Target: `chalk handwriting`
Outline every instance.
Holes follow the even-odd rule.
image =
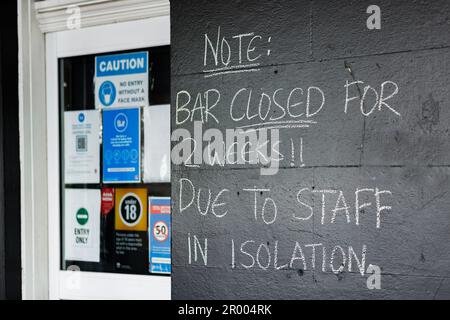
[[[258,47],[263,42],[271,44],[271,37],[264,37],[253,32],[243,33],[230,36],[224,36],[221,31],[221,27],[219,26],[215,35],[204,33],[204,42],[203,65],[205,69],[203,70],[205,78],[213,77],[219,75],[234,73],[249,72],[259,71],[260,61],[263,56],[270,56],[271,52],[270,49],[265,50]]]

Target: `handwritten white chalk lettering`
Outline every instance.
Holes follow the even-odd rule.
[[[212,189],[207,189],[197,188],[197,191],[191,180],[182,177],[179,181],[179,212],[181,213],[193,206],[195,207],[200,215],[207,215],[208,212],[218,218],[221,218],[227,215],[228,211],[227,206],[227,202],[223,200],[225,194],[230,192],[230,190],[226,188],[221,189],[212,199]],[[222,209],[222,211],[218,211],[218,207]]]
[[[344,112],[347,113],[349,104],[349,102],[359,99],[360,103],[359,104],[361,113],[366,117],[372,114],[376,110],[380,112],[386,109],[392,112],[398,116],[402,116],[399,112],[385,101],[392,99],[399,91],[399,87],[395,82],[391,81],[386,81],[381,84],[379,92],[373,87],[369,85],[365,85],[362,91],[362,95],[349,96],[349,88],[353,86],[357,87],[360,85],[364,85],[363,81],[358,80],[358,81],[347,82],[344,86],[346,90],[345,104],[344,108]],[[367,101],[372,101],[373,103],[370,107],[366,107]],[[355,91],[360,94],[359,90]],[[390,87],[390,90],[386,89]]]
[[[316,115],[321,111],[325,104],[325,94],[319,87],[311,86],[304,91],[302,88],[295,88],[283,94],[284,88],[279,88],[270,93],[263,91],[257,92],[253,89],[249,88],[242,88],[236,91],[231,100],[229,109],[230,113],[230,118],[235,122],[239,122],[243,120],[251,120],[263,122],[275,122],[285,118],[289,119],[304,118],[310,118]],[[315,123],[310,121],[303,124]],[[284,100],[279,96],[284,96]],[[300,120],[298,124],[302,124]]]
[[[175,104],[175,115],[176,125],[181,125],[187,122],[199,121],[203,123],[212,122],[219,125],[220,120],[213,110],[228,104],[229,112],[229,119],[236,123],[237,128],[257,130],[263,128],[307,128],[311,125],[317,123],[312,119],[324,110],[326,99],[326,94],[320,87],[310,86],[305,89],[298,87],[289,90],[278,88],[269,92],[262,89],[258,90],[246,87],[238,89],[228,97],[224,99],[218,89],[213,88],[193,94],[186,90],[181,90],[177,92]],[[367,117],[376,112],[390,111],[397,116],[402,116],[394,105],[396,96],[399,91],[398,85],[392,81],[383,81],[378,90],[370,85],[365,85],[363,81],[359,80],[350,82],[348,80],[344,86],[345,92],[344,113],[348,113],[358,100],[359,109],[362,115]],[[239,125],[240,122],[246,122],[251,124]]]
[[[263,90],[256,91],[250,88],[240,88],[230,97],[230,101],[228,106],[230,119],[235,122],[238,129],[256,130],[280,128],[307,128],[311,125],[317,123],[312,119],[323,110],[326,101],[325,94],[321,88],[314,86],[310,86],[304,89],[300,88],[295,88],[288,90],[281,88],[276,89],[272,92],[267,92]],[[221,119],[215,114],[213,109],[217,109],[221,108],[228,103],[222,96],[218,89],[209,89],[205,91],[192,94],[186,90],[181,90],[177,92],[175,104],[175,121],[177,126],[192,122],[210,123],[219,124]],[[239,125],[240,122],[254,122],[249,124]]]
[[[359,273],[363,276],[366,274],[365,268],[366,262],[367,246],[363,244],[360,251],[355,250],[353,246],[349,245],[348,246],[336,245],[328,247],[322,243],[310,243],[302,244],[298,241],[291,243],[281,243],[277,239],[272,245],[266,241],[258,241],[250,239],[240,242],[235,239],[231,239],[231,266],[233,269],[240,268],[249,269],[256,268],[264,270],[273,269],[273,270],[300,269],[304,271],[313,271],[332,272],[336,274],[340,273],[344,271],[353,272],[355,264]],[[280,256],[280,247],[292,248],[286,252],[292,252],[289,255]]]
[[[215,128],[209,128],[203,134],[202,124],[199,120],[194,123],[193,139],[189,130],[182,128],[177,128],[172,132],[171,141],[175,142],[171,152],[172,163],[178,165],[182,164],[187,165],[199,165],[203,164],[211,166],[217,165],[222,166],[226,164],[234,165],[237,164],[250,164],[254,165],[259,164],[263,166],[261,169],[261,175],[273,175],[278,172],[279,164],[284,158],[279,149],[280,142],[278,129],[247,130],[239,129],[225,129],[225,140],[222,132]],[[270,140],[268,137],[268,131],[270,131]]]
[[[242,165],[261,165],[261,175],[272,175],[277,174],[281,161],[285,160],[284,153],[279,150],[281,141],[279,138],[279,129],[269,129],[261,128],[260,130],[226,129],[224,140],[223,132],[215,128],[210,128],[204,131],[201,141],[195,140],[201,136],[202,128],[201,122],[194,122],[194,138],[192,138],[190,130],[179,128],[173,130],[170,141],[174,142],[171,152],[171,157],[173,165],[183,165],[187,167],[199,167],[202,163],[209,166]],[[300,167],[305,167],[304,158],[304,145],[303,138],[299,137],[299,142],[290,137],[290,166],[294,167],[297,162]],[[267,136],[270,131],[270,138]]]
[[[193,239],[191,242],[191,235],[189,232],[188,237],[188,263],[191,264],[195,263],[195,262],[199,261],[199,253],[203,261],[203,265],[206,266],[208,263],[208,239],[206,238],[204,239],[203,248],[200,241],[196,235],[193,235]],[[194,254],[192,260],[192,245],[193,247]]]
[[[320,216],[321,225],[340,223],[360,225],[361,221],[361,213],[364,213],[364,221],[375,220],[375,228],[380,230],[384,215],[391,213],[392,208],[388,203],[388,197],[392,197],[392,192],[388,190],[382,190],[377,187],[371,188],[358,188],[349,194],[342,190],[330,189],[319,189],[303,187],[295,191],[297,209],[292,214],[293,221],[309,221],[315,214]],[[179,208],[180,214],[192,206],[201,216],[209,213],[220,219],[229,213],[227,206],[228,202],[232,201],[230,190],[223,187],[216,195],[209,189],[196,188],[191,180],[182,177],[179,181]],[[276,200],[270,196],[271,189],[254,186],[250,188],[243,188],[242,191],[250,193],[253,206],[253,214],[255,222],[261,221],[267,225],[275,223],[279,214],[278,206]],[[218,212],[216,208],[223,210]],[[372,201],[368,202],[369,197]]]
[[[191,122],[195,120],[200,121],[203,123],[207,122],[211,117],[217,124],[219,121],[216,117],[211,111],[214,107],[216,107],[220,100],[220,94],[219,90],[215,89],[210,89],[202,93],[197,93],[194,100],[191,95],[188,91],[184,90],[177,92],[176,99],[176,124],[181,125],[190,119]],[[185,118],[181,118],[180,114],[185,114]],[[192,109],[186,108],[189,105],[191,105]]]
[[[277,174],[280,163],[285,157],[279,150],[280,141],[278,129],[307,129],[318,123],[322,113],[336,111],[327,107],[326,92],[318,85],[302,83],[290,88],[278,87],[271,89],[255,86],[235,87],[224,95],[218,87],[192,92],[183,89],[176,92],[175,111],[175,122],[177,126],[194,124],[193,133],[183,127],[175,129],[170,139],[175,143],[172,151],[173,163],[188,166],[213,165],[262,165],[261,174]],[[345,224],[351,229],[366,223],[379,230],[393,209],[390,204],[392,192],[378,186],[348,187],[337,188],[304,186],[300,180],[291,195],[287,194],[282,201],[293,201],[294,211],[284,212],[285,204],[279,205],[270,188],[263,186],[243,187],[244,196],[237,194],[241,202],[247,201],[254,209],[248,213],[254,224],[270,225],[283,222],[286,216],[291,218],[291,228],[318,219],[317,229],[326,224]],[[339,274],[347,270],[369,276],[367,288],[380,288],[380,268],[370,264],[366,271],[366,257],[368,249],[366,245],[318,243],[303,243],[297,239],[288,243],[275,239],[271,241],[231,238],[231,268],[274,270],[296,269],[327,272]],[[226,35],[219,25],[215,31],[204,33],[203,74],[206,78],[220,75],[259,71],[264,58],[270,55],[271,38],[252,32]],[[388,80],[376,85],[367,81],[354,79],[343,84],[344,107],[337,110],[346,114],[356,112],[367,118],[382,112],[401,117],[397,103],[399,87],[396,82]],[[201,219],[223,219],[228,216],[243,214],[233,204],[235,200],[230,189],[216,185],[212,188],[195,185],[189,178],[180,178],[179,182],[179,213],[197,215]],[[207,266],[208,262],[208,248],[215,243],[188,233],[188,263]],[[299,156],[299,166],[305,166],[303,156],[304,142],[302,136],[298,135],[282,142],[289,143],[288,165],[294,167]],[[235,128],[211,128],[222,123],[230,124]],[[272,169],[271,173],[263,173],[263,169]],[[203,133],[203,126],[208,127]]]
[[[360,214],[363,209],[368,209],[372,206],[372,202],[365,202],[361,203],[360,194],[363,192],[369,193],[375,204],[373,210],[375,221],[375,225],[377,229],[381,228],[382,215],[391,211],[392,207],[382,202],[381,195],[392,195],[392,192],[388,190],[381,190],[377,187],[373,188],[357,188],[351,196],[346,198],[342,190],[324,189],[313,190],[306,187],[300,189],[297,193],[297,204],[300,212],[295,212],[291,215],[295,220],[306,221],[312,218],[316,211],[315,206],[320,206],[321,225],[328,222],[333,224],[338,220],[337,216],[342,216],[341,220],[349,225],[353,220],[355,225],[360,225]],[[352,209],[347,199],[350,198],[354,199],[354,209]],[[314,207],[311,203],[314,195],[320,195],[313,200]],[[369,212],[366,212],[365,216],[370,217]],[[330,204],[332,209],[330,210]]]
[[[267,196],[264,200],[260,213],[262,219],[265,224],[269,225],[275,222],[277,217],[277,210],[278,212],[277,206],[274,200]],[[258,211],[258,196],[266,192],[270,192],[270,189],[259,189],[255,187],[248,189],[244,189],[242,191],[253,192],[254,196],[254,215],[255,221],[258,221],[259,212]],[[267,212],[271,212],[272,218],[269,218]],[[268,209],[271,206],[272,210]]]
[[[340,273],[343,271],[347,261],[347,258],[345,254],[344,249],[340,246],[335,246],[332,251],[331,253],[330,266],[333,273]],[[335,268],[335,256],[338,251],[342,255],[340,256],[341,260],[339,261],[338,259],[338,268]]]
[[[242,33],[226,37],[221,32],[221,27],[219,26],[214,36],[207,33],[204,34],[204,41],[203,62],[205,77],[210,77],[223,74],[258,71],[260,64],[258,61],[264,55],[269,56],[271,52],[270,49],[259,49],[258,47],[263,41],[270,45],[271,37],[264,37],[253,32]]]

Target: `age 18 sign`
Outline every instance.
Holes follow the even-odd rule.
[[[130,108],[126,109],[115,109],[103,110],[103,183],[136,183],[141,181],[141,173],[140,168],[141,164],[140,135],[140,108]]]
[[[148,52],[136,52],[132,53],[101,56],[96,57],[95,88],[95,100],[96,108],[122,107],[143,106],[148,105]]]

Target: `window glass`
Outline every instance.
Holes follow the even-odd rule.
[[[64,58],[59,60],[60,105],[61,247],[61,269],[137,274],[170,274],[170,252],[171,230],[170,197],[170,47],[164,46],[143,49]]]

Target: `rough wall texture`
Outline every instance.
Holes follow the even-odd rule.
[[[450,2],[445,0],[429,1],[397,0],[359,1],[353,0],[213,1],[171,1],[172,47],[172,130],[186,128],[195,140],[194,121],[200,121],[203,132],[210,128],[217,128],[216,135],[235,128],[252,129],[259,139],[267,127],[270,151],[279,140],[279,171],[273,175],[261,175],[261,163],[173,165],[173,267],[172,294],[174,299],[252,299],[337,299],[450,298],[450,10]],[[377,19],[376,11],[365,11],[374,3],[380,8],[381,29],[368,29],[367,20]],[[250,142],[243,148],[248,151],[253,146]],[[279,138],[270,134],[279,129]],[[172,142],[175,148],[182,139]]]

